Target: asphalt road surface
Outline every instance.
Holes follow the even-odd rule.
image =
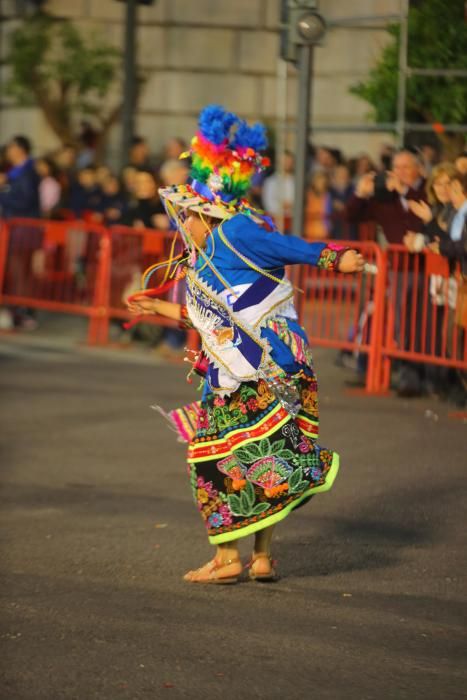
[[[247,581],[228,587],[184,584],[182,573],[207,561],[211,552],[188,488],[183,449],[149,405],[156,402],[172,408],[196,396],[184,379],[185,368],[157,363],[149,357],[132,357],[23,342],[12,338],[0,340],[2,596],[1,633],[1,700],[149,700],[186,698],[202,700],[269,698],[328,700],[447,700],[467,697],[466,595],[466,425],[447,416],[450,409],[441,403],[355,396],[343,393],[343,371],[332,366],[333,352],[315,352],[321,391],[322,443],[341,452],[342,470],[331,492],[319,496],[276,529],[275,552],[282,579],[272,586]],[[241,544],[246,560],[250,542]]]

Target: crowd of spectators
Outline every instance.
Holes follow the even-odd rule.
[[[98,222],[161,229],[168,229],[169,223],[158,195],[158,187],[169,184],[182,184],[189,179],[189,163],[178,158],[187,149],[187,143],[181,138],[171,138],[157,156],[152,154],[146,140],[138,135],[134,137],[129,151],[127,164],[117,173],[104,163],[98,162],[88,140],[81,150],[68,143],[54,152],[33,158],[31,144],[26,136],[16,136],[0,150],[0,214],[5,217],[14,216],[57,218],[84,218]],[[426,199],[426,180],[439,160],[438,151],[431,145],[423,146],[417,154],[407,151],[396,152],[391,145],[382,145],[377,163],[366,154],[346,159],[339,149],[324,146],[310,147],[308,161],[309,182],[307,191],[304,235],[309,239],[358,239],[362,221],[370,220],[379,224],[389,242],[401,242],[407,230],[417,231],[420,218],[405,202],[415,199]],[[277,219],[286,233],[292,230],[292,206],[294,198],[294,154],[287,150],[279,163],[271,152],[272,167],[254,184],[253,199],[255,204]],[[466,169],[467,156],[463,153],[457,162],[460,172]]]
[[[427,249],[447,257],[451,270],[460,262],[464,276],[455,302],[465,304],[465,281],[467,273],[467,152],[460,153],[453,162],[442,162],[438,150],[428,143],[417,150],[406,148],[396,151],[391,145],[383,145],[375,163],[366,153],[346,160],[340,150],[326,146],[310,147],[308,155],[308,180],[303,235],[310,240],[336,239],[355,240],[369,235],[364,225],[371,224],[372,233],[380,244],[402,243],[414,254]],[[133,138],[126,165],[118,173],[97,160],[89,141],[81,151],[68,143],[52,153],[34,158],[29,138],[16,135],[2,150],[0,156],[0,217],[81,218],[88,221],[163,230],[171,227],[158,194],[159,186],[186,183],[189,177],[189,160],[179,158],[188,146],[181,138],[169,139],[160,155],[153,155],[146,140],[139,136]],[[253,204],[269,213],[285,233],[292,232],[292,209],[294,197],[294,154],[286,150],[280,162],[271,154],[272,167],[256,181],[252,196]],[[432,380],[426,364],[401,363],[399,390],[403,395],[417,395],[424,392]],[[418,282],[409,276],[409,287]],[[405,304],[399,293],[398,305]],[[429,303],[435,303],[436,294],[432,295]]]
[[[53,152],[34,158],[30,141],[26,136],[15,136],[0,151],[0,214],[5,217],[16,216],[55,218],[84,218],[102,223],[162,229],[167,229],[169,223],[158,195],[158,188],[163,185],[185,183],[189,178],[188,160],[180,160],[179,156],[188,148],[182,138],[169,139],[161,153],[156,156],[152,154],[146,140],[138,135],[134,137],[129,151],[127,164],[118,172],[113,171],[104,163],[98,162],[88,139],[80,151],[75,145],[66,144]],[[393,151],[390,146],[383,146],[378,164],[374,164],[367,154],[345,160],[340,150],[321,146],[309,151],[309,186],[306,199],[305,236],[311,239],[336,238],[357,239],[359,227],[348,218],[346,208],[363,176],[373,176],[373,172],[389,170]],[[286,150],[281,163],[275,163],[274,153],[271,153],[273,166],[257,180],[253,194],[254,203],[280,221],[282,229],[287,233],[291,231],[292,204],[294,199],[294,154]],[[422,170],[429,175],[436,153],[428,148]]]
[[[33,159],[30,141],[25,136],[16,136],[5,146],[0,169],[0,214],[5,217],[42,217],[56,219],[83,218],[87,220],[101,223],[162,229],[168,228],[168,221],[158,195],[158,189],[161,185],[176,182],[186,182],[188,175],[187,165],[177,157],[186,145],[180,140],[169,141],[159,162],[152,160],[146,140],[135,136],[130,150],[128,162],[120,173],[113,172],[107,165],[89,162],[79,166],[80,154],[73,145],[65,145],[53,153]]]

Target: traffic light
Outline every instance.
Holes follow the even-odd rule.
[[[301,45],[315,45],[319,43],[324,36],[326,29],[326,24],[323,18],[318,12],[318,0],[281,0],[281,34],[280,55],[284,60],[295,63],[297,60],[297,47]]]

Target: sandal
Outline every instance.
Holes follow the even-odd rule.
[[[211,584],[236,584],[242,571],[241,568],[237,575],[221,576],[220,572],[229,566],[235,564],[241,564],[241,561],[239,557],[224,561],[219,561],[215,558],[210,562],[197,570],[191,571],[184,575],[184,580],[190,583]],[[207,578],[198,579],[192,577],[204,568],[210,565]]]
[[[253,553],[250,561],[247,567],[249,569],[249,573],[248,573],[250,580],[261,582],[275,582],[278,580],[278,576],[274,568],[276,562],[272,560],[271,556],[266,553]],[[269,563],[269,571],[262,573],[255,573],[255,563],[260,559],[267,559]]]

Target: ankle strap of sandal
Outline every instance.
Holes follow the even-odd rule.
[[[270,554],[263,552],[253,552],[251,561],[254,562],[259,559],[262,558],[266,558],[270,561],[272,561],[272,558]]]
[[[216,558],[215,557],[212,561],[212,569],[215,570],[232,564],[241,563],[240,557],[236,557],[234,558],[223,561]]]

